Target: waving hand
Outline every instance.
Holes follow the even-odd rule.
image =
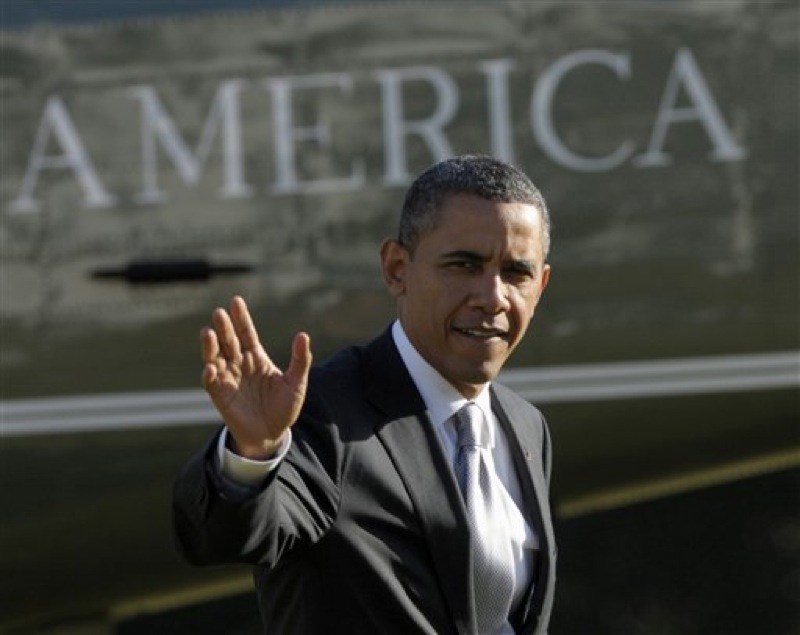
[[[225,423],[233,442],[233,450],[242,456],[253,459],[268,459],[279,445],[285,433],[297,420],[305,397],[312,357],[308,335],[301,332],[294,337],[290,364],[284,372],[271,361],[262,345],[244,300],[237,296],[232,299],[228,310],[217,308],[212,315],[212,327],[205,327],[201,333],[202,358],[204,363],[202,384]]]

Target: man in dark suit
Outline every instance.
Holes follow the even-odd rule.
[[[437,164],[418,177],[407,193],[397,238],[384,241],[380,252],[383,277],[397,304],[398,320],[368,345],[346,348],[311,370],[310,339],[304,332],[295,335],[289,367],[283,372],[267,356],[242,298],[214,312],[212,327],[202,330],[203,384],[225,423],[221,432],[187,465],[174,486],[174,522],[179,548],[194,564],[251,563],[266,633],[407,634],[546,633],[554,595],[556,550],[548,502],[551,450],[548,429],[538,409],[493,380],[524,334],[548,280],[549,215],[539,191],[520,170],[487,156],[462,156]]]

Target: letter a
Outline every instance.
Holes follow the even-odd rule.
[[[40,173],[43,169],[72,169],[85,194],[85,204],[89,207],[107,207],[114,204],[115,199],[107,193],[99,179],[89,156],[61,98],[55,95],[50,97],[45,107],[26,172],[24,176],[18,197],[11,203],[10,208],[12,212],[32,212],[38,210],[38,201],[32,196]],[[51,133],[56,137],[63,151],[60,155],[45,155]]]
[[[662,150],[669,127],[674,123],[693,121],[699,121],[704,127],[713,145],[713,149],[709,156],[715,161],[734,161],[743,159],[746,155],[745,150],[737,144],[725,122],[689,48],[682,48],[677,52],[670,76],[667,83],[648,147],[645,153],[634,159],[634,164],[640,167],[655,167],[671,164],[671,156]],[[675,106],[682,85],[693,104],[691,107],[679,108]]]

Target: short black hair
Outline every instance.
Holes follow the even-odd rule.
[[[411,185],[406,194],[401,214],[397,241],[413,254],[421,236],[437,227],[438,213],[446,197],[456,194],[471,194],[488,200],[533,205],[541,213],[542,227],[543,253],[546,259],[550,245],[550,219],[545,200],[539,190],[524,172],[510,164],[490,156],[469,154],[447,159],[435,164],[420,175]]]

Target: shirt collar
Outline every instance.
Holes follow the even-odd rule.
[[[401,357],[425,404],[430,418],[435,427],[440,428],[451,418],[453,414],[466,404],[468,400],[462,395],[429,364],[412,345],[398,319],[392,326],[392,335]],[[487,422],[493,421],[491,414],[491,400],[488,382],[473,400],[482,410]],[[490,436],[490,447],[494,446],[494,425],[488,425]]]

